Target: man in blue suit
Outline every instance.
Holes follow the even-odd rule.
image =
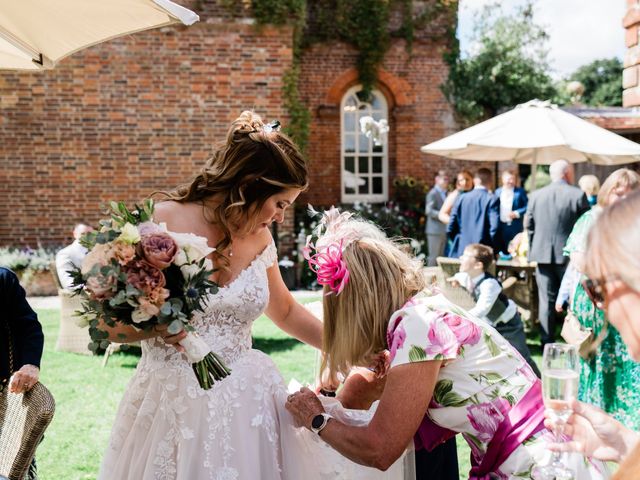
[[[527,209],[528,199],[524,189],[516,186],[516,173],[512,170],[505,170],[502,174],[502,186],[495,191],[495,196],[500,200],[498,233],[496,243],[496,251],[507,253],[509,242],[519,233],[523,231],[523,220]]]
[[[467,245],[474,243],[480,243],[493,248],[497,233],[499,218],[499,198],[488,192],[491,185],[492,172],[486,168],[480,168],[474,177],[474,189],[466,194],[458,196],[452,210],[450,221],[447,227],[447,235],[454,242],[449,256],[456,258],[460,257]]]

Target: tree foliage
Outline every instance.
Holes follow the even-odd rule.
[[[571,81],[579,81],[584,87],[584,92],[581,99],[582,103],[591,106],[622,106],[622,73],[623,67],[622,62],[616,57],[607,59],[599,59],[581,67],[572,74],[569,79]]]
[[[547,60],[548,51],[546,47],[548,36],[544,29],[533,22],[533,5],[528,3],[512,14],[505,14],[498,4],[487,5],[479,16],[472,38],[472,52],[466,56],[461,55],[458,47],[445,57],[450,66],[450,72],[447,80],[442,86],[443,93],[454,107],[459,120],[464,124],[472,124],[495,115],[499,111],[536,98],[544,99],[552,97],[555,92],[551,78],[548,74],[549,68]]]

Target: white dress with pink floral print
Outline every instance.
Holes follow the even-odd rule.
[[[496,330],[451,303],[442,295],[429,296],[421,292],[393,315],[389,323],[389,332],[391,361],[390,368],[403,364],[432,360],[443,360],[427,415],[436,425],[462,434],[470,446],[472,454],[477,462],[481,463],[487,447],[498,427],[509,411],[518,402],[538,379],[520,355]],[[550,453],[545,447],[552,439],[551,433],[544,428],[517,447],[490,477],[504,479],[529,479],[534,465],[549,463]],[[607,467],[600,462],[588,460],[577,453],[564,456],[564,463],[575,471],[577,480],[609,478]]]

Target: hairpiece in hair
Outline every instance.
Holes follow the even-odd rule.
[[[262,128],[265,133],[270,133],[274,131],[279,131],[280,129],[281,123],[277,120],[275,120],[265,125],[264,124]]]
[[[326,285],[337,295],[342,292],[349,279],[349,272],[343,259],[342,252],[342,242],[339,244],[332,244],[320,252],[308,257],[308,261],[310,268],[317,274],[317,280],[320,285]]]
[[[304,256],[308,261],[311,270],[316,273],[319,284],[329,286],[332,291],[337,294],[341,293],[349,278],[349,273],[342,256],[343,249],[362,236],[356,229],[356,222],[349,222],[353,214],[349,212],[340,212],[337,208],[333,207],[323,213],[320,221],[313,234],[308,236],[306,245],[303,251]],[[312,216],[321,215],[309,205],[309,211]],[[315,250],[315,254],[310,253]]]

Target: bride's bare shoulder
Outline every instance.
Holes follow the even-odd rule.
[[[159,223],[164,222],[170,230],[177,231],[191,231],[183,229],[193,225],[195,221],[196,223],[203,206],[189,202],[180,202],[169,200],[156,203],[154,209],[154,221]]]

